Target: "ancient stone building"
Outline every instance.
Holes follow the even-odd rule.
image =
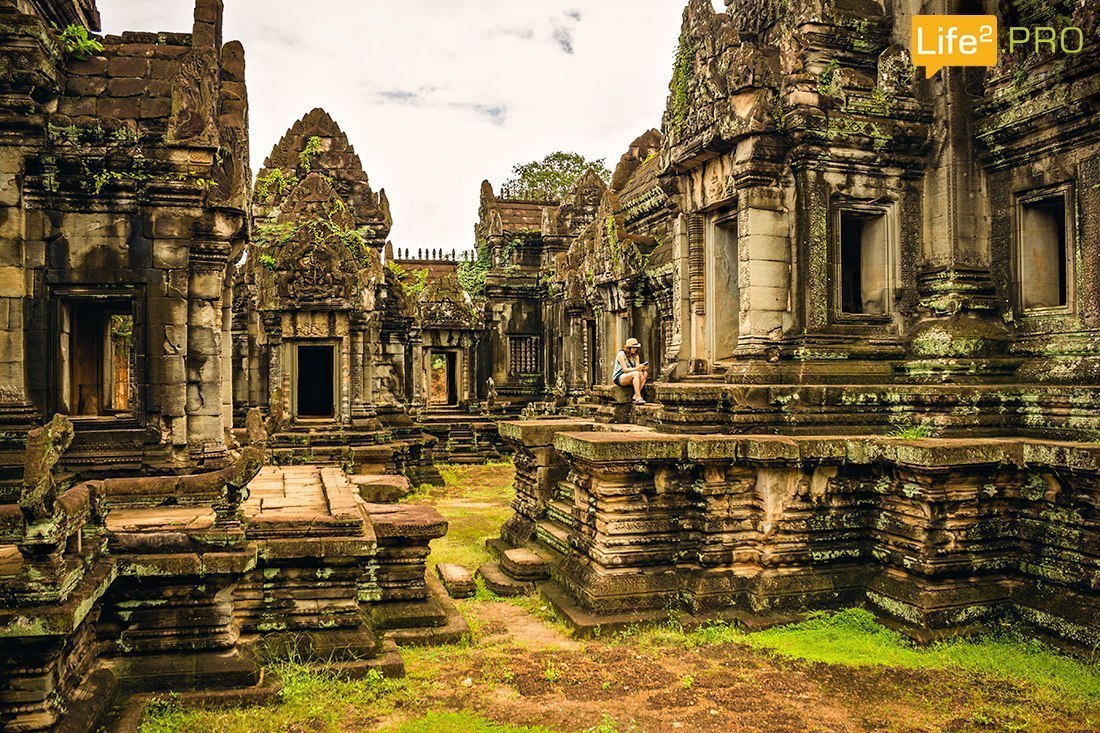
[[[390,225],[384,194],[374,195],[347,140],[321,111],[306,117],[272,155],[253,204],[247,152],[247,99],[242,46],[222,41],[221,0],[197,0],[192,33],[129,33],[67,46],[62,37],[72,24],[95,30],[99,17],[89,0],[0,1],[0,331],[0,728],[6,731],[93,730],[119,702],[124,717],[135,694],[179,690],[185,698],[216,688],[222,701],[272,700],[277,690],[261,672],[259,659],[294,658],[327,663],[349,674],[403,672],[396,643],[455,640],[468,630],[436,582],[425,574],[430,542],[446,533],[448,523],[431,508],[368,503],[370,477],[349,478],[339,466],[269,464],[296,451],[294,430],[303,419],[319,420],[304,449],[326,464],[325,448],[338,444],[358,466],[431,477],[427,440],[404,409],[415,313],[378,257]],[[313,369],[309,391],[296,390],[301,369]],[[235,390],[239,402],[242,429],[233,432]],[[259,235],[247,247],[254,204]],[[243,277],[236,268],[248,249]]]
[[[478,396],[480,345],[485,334],[485,304],[482,298],[470,293],[463,287],[460,272],[477,267],[474,252],[454,252],[390,247],[387,251],[387,265],[400,276],[407,297],[415,303],[418,340],[412,347],[412,398],[410,403],[417,424],[436,439],[433,454],[436,460],[443,462],[476,463],[500,457],[500,445],[496,425],[499,411]]]
[[[229,396],[221,387],[230,377],[222,346],[228,347],[228,265],[241,254],[247,236],[249,171],[243,48],[220,38],[220,3],[199,3],[193,34],[132,34],[104,39],[102,53],[83,60],[65,52],[50,28],[53,23],[98,22],[92,2],[14,2],[0,6],[4,21],[3,118],[3,275],[4,343],[0,421],[12,432],[5,464],[19,466],[23,429],[58,412],[72,417],[77,435],[65,461],[72,466],[138,470],[217,463],[225,459],[225,430],[232,426]]]
[[[570,200],[548,214],[548,227],[561,244],[548,261],[547,322],[552,333],[549,353],[559,355],[549,361],[548,381],[553,385],[558,402],[576,400],[601,389],[610,379],[616,353],[630,336],[640,338],[655,375],[677,353],[668,351],[676,336],[672,311],[675,272],[671,259],[675,207],[659,183],[661,134],[653,129],[634,141],[614,172],[609,188],[593,172],[579,180]]]
[[[486,397],[490,378],[500,402],[521,404],[544,398],[546,391],[546,347],[542,305],[544,293],[541,278],[549,245],[543,237],[544,213],[558,202],[517,200],[498,197],[487,180],[482,184],[478,224],[475,229],[478,257],[489,261],[484,285],[486,334],[480,348],[479,396]]]
[[[971,629],[1009,614],[1041,631],[1089,646],[1100,640],[1095,519],[1100,482],[1097,258],[1100,148],[1092,132],[1099,103],[1095,7],[1081,3],[999,3],[1002,25],[1073,24],[1090,40],[1080,54],[1005,53],[994,69],[945,68],[930,80],[909,61],[910,15],[929,10],[918,3],[761,2],[730,0],[722,14],[707,0],[691,0],[686,10],[662,131],[658,156],[627,166],[553,273],[567,314],[591,311],[597,324],[579,344],[567,318],[543,316],[543,340],[568,334],[566,384],[606,384],[617,341],[632,331],[658,366],[647,406],[626,405],[620,390],[600,386],[562,411],[574,417],[502,425],[516,452],[518,496],[498,549],[532,547],[547,561],[552,580],[544,589],[577,626],[623,623],[681,613],[773,621],[805,609],[861,602],[924,639]],[[505,589],[517,562],[506,556],[483,574]],[[577,369],[585,350],[595,354],[592,370]]]
[[[271,152],[257,179],[254,195],[254,237],[237,286],[234,395],[239,417],[253,405],[266,411],[273,427],[274,457],[297,462],[329,461],[380,472],[387,469],[412,471],[416,478],[431,478],[430,457],[419,429],[408,419],[407,406],[414,396],[420,343],[415,308],[393,270],[383,266],[382,255],[392,223],[385,191],[373,192],[360,161],[344,133],[326,112],[317,108],[295,123]]]

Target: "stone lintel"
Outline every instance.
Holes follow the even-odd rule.
[[[403,505],[365,504],[366,511],[378,539],[389,543],[407,541],[419,543],[442,537],[447,533],[448,523],[434,507],[421,505]]]

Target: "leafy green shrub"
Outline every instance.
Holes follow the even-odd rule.
[[[71,24],[59,33],[59,42],[63,51],[68,57],[80,60],[85,60],[103,51],[103,45],[97,40],[90,37],[86,28],[78,24]]]

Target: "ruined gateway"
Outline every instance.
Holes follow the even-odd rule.
[[[688,3],[664,120],[631,143],[609,183],[587,173],[562,201],[511,200],[484,183],[475,245],[481,262],[392,248],[387,195],[372,188],[348,138],[324,110],[312,110],[290,128],[252,180],[243,47],[221,39],[221,0],[197,0],[193,33],[133,33],[100,39],[104,48],[81,59],[59,43],[57,28],[99,26],[94,0],[0,0],[0,242],[0,480],[0,722],[12,732],[90,728],[120,696],[233,687],[241,700],[269,695],[256,658],[296,655],[356,672],[402,672],[397,644],[455,640],[467,627],[427,568],[430,541],[446,533],[446,521],[430,508],[381,503],[357,475],[438,481],[435,459],[480,461],[510,449],[517,469],[515,512],[491,547],[501,558],[479,572],[498,593],[542,592],[579,631],[670,617],[776,623],[808,610],[862,604],[922,641],[970,631],[1005,616],[1077,647],[1100,643],[1097,500],[1100,480],[1100,150],[1095,119],[1100,103],[1099,12],[1089,2],[999,3],[1004,24],[1038,25],[1056,13],[1083,30],[1090,45],[1074,56],[1004,54],[992,70],[945,69],[930,80],[908,58],[908,20],[920,3],[734,0],[719,14],[708,0]],[[613,357],[628,336],[641,338],[654,380],[641,407],[607,384]],[[484,280],[476,293],[461,286],[478,263]]]

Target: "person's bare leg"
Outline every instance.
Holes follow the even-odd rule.
[[[634,401],[636,402],[642,400],[641,389],[640,385],[642,384],[643,374],[640,372],[633,372],[624,376],[624,381],[632,387],[634,392]]]

